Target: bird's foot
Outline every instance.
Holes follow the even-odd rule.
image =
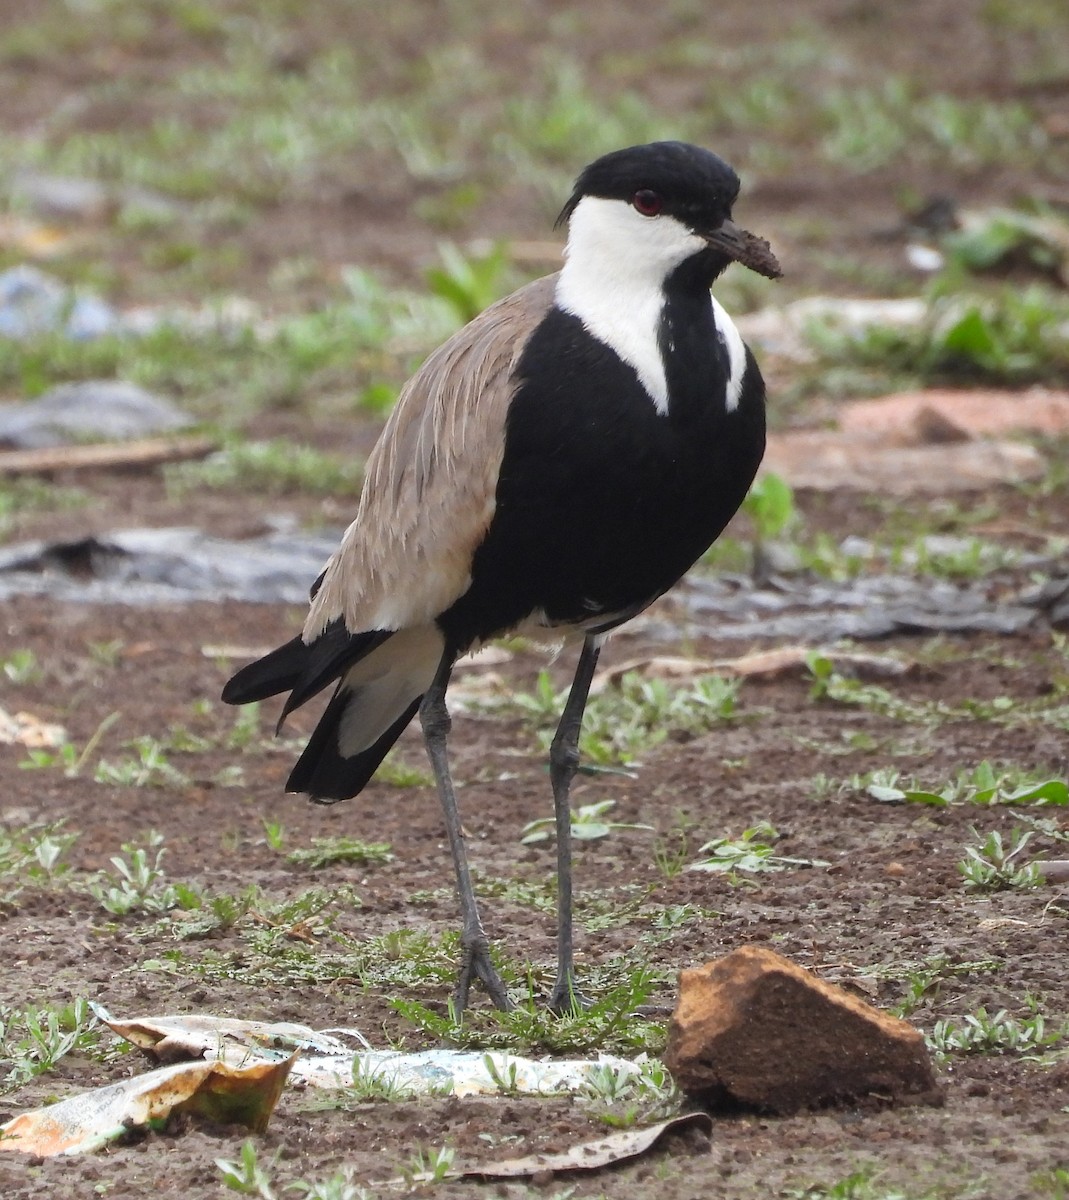
[[[502,980],[491,960],[487,940],[483,935],[464,945],[453,1001],[456,1013],[463,1012],[467,1005],[471,985],[476,978],[481,981],[495,1007],[505,1012],[512,1007]]]
[[[563,975],[559,975],[551,992],[548,1003],[549,1010],[560,1017],[588,1010],[592,1005],[578,988],[573,974],[569,971]]]

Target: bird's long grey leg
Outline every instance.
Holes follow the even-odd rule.
[[[419,713],[426,746],[435,777],[454,865],[462,913],[462,957],[454,999],[458,1013],[466,1007],[473,975],[481,979],[493,1003],[500,1009],[508,1009],[509,1003],[505,988],[490,959],[488,940],[480,920],[469,868],[455,793],[448,766],[447,741],[452,723],[444,700],[453,665],[453,656],[447,651],[421,703]]]
[[[579,762],[578,739],[590,686],[600,651],[600,640],[592,634],[585,639],[567,701],[550,749],[550,772],[554,798],[558,872],[558,965],[557,976],[549,1001],[550,1010],[559,1013],[566,1012],[582,999],[575,986],[573,960],[571,845],[571,815],[569,803],[570,786]]]

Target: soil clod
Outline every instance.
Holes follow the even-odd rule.
[[[702,967],[681,972],[679,1002],[671,1022],[665,1061],[681,1089],[712,1108],[741,1107],[783,1113],[866,1097],[918,1103],[941,1103],[941,1097],[921,1034],[904,1021],[879,1010],[767,949],[748,945]]]

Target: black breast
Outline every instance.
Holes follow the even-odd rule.
[[[640,610],[672,585],[712,543],[736,511],[752,481],[764,449],[764,387],[751,357],[738,407],[731,413],[725,409],[726,353],[715,332],[707,287],[703,297],[666,304],[661,333],[670,397],[668,414],[659,414],[633,369],[587,332],[577,318],[553,308],[530,339],[517,371],[523,381],[510,407],[494,519],[473,560],[471,587],[438,621],[449,641],[458,649],[512,627],[539,609],[554,623],[595,627],[601,615],[607,627]]]

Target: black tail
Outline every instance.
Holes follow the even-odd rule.
[[[393,707],[377,711],[366,687],[348,685],[343,678],[352,666],[394,636],[392,631],[377,630],[352,635],[340,619],[331,623],[310,645],[298,637],[242,668],[226,684],[221,697],[228,704],[242,704],[289,692],[276,728],[280,729],[287,715],[333,682],[341,680],[287,781],[287,791],[308,793],[316,801],[332,802],[356,795],[366,785],[388,751],[414,716],[422,697],[417,695],[373,743],[347,756],[341,754],[342,743],[352,744],[354,732],[368,721],[380,721],[399,711]]]
[[[294,689],[303,672],[309,646],[298,636],[265,656],[243,667],[230,678],[224,687],[221,698],[226,703],[236,705],[254,702]]]
[[[330,803],[357,795],[369,781],[388,751],[408,725],[418,708],[422,697],[416,699],[373,745],[352,757],[344,757],[339,750],[340,729],[348,706],[354,700],[353,693],[342,684],[338,689],[323,713],[307,745],[288,778],[286,791],[305,793],[319,803]]]
[[[248,703],[286,692],[290,693],[278,722],[279,728],[290,713],[344,674],[356,661],[370,653],[392,635],[391,631],[375,631],[353,634],[346,629],[342,620],[337,618],[309,645],[299,636],[236,672],[223,688],[222,701],[235,705]]]

